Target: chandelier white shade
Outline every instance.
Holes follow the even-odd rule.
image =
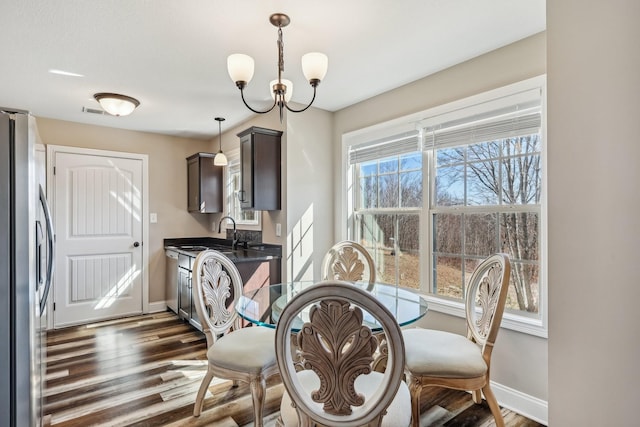
[[[286,87],[284,95],[284,100],[285,102],[289,102],[292,96],[293,90],[293,84],[290,80],[286,79],[281,79],[281,83]],[[274,86],[274,85],[278,84],[278,80],[272,80],[269,84],[269,88],[273,89]],[[271,98],[275,100],[276,94],[275,90],[271,90]]]
[[[96,93],[94,97],[100,104],[104,111],[111,115],[118,116],[125,116],[130,114],[141,104],[138,100],[129,96],[112,93]]]
[[[270,23],[278,28],[278,37],[277,41],[278,53],[278,77],[269,84],[272,92],[273,106],[263,111],[257,110],[249,106],[244,96],[244,90],[253,77],[255,64],[253,59],[249,56],[244,54],[232,54],[227,58],[228,73],[240,91],[242,100],[246,107],[255,113],[262,114],[269,112],[278,106],[282,123],[284,109],[293,112],[303,112],[313,104],[316,96],[316,88],[324,78],[328,69],[328,59],[325,54],[317,52],[306,53],[302,58],[302,65],[303,73],[313,89],[313,96],[308,105],[301,109],[293,109],[288,104],[291,99],[293,90],[291,81],[281,78],[284,71],[284,46],[282,34],[282,28],[287,26],[290,22],[290,18],[286,14],[276,13],[270,16]]]
[[[303,73],[308,81],[316,80],[320,81],[324,79],[328,69],[328,58],[325,54],[317,52],[311,52],[302,56],[301,60]]]
[[[242,81],[248,84],[252,79],[254,74],[255,64],[254,60],[250,56],[243,54],[232,54],[227,59],[228,72],[231,78],[235,82]]]

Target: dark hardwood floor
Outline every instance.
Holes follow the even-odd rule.
[[[243,383],[234,388],[230,381],[215,379],[211,384],[202,415],[197,419],[191,415],[198,387],[206,369],[206,343],[203,335],[178,319],[173,313],[166,312],[85,325],[52,331],[48,335],[44,418],[49,425],[61,427],[116,426],[205,426],[232,427],[253,425],[251,402],[248,386]],[[468,393],[441,389],[431,389],[423,392],[421,425],[446,426],[487,426],[495,424],[487,404],[474,405]],[[268,383],[265,413],[265,426],[275,426],[283,389],[277,378]],[[528,427],[541,425],[504,408],[503,413],[507,426]]]

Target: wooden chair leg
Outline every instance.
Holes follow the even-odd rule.
[[[263,409],[265,400],[266,380],[262,377],[252,379],[250,386],[253,404],[254,414],[254,427],[263,427]]]
[[[496,426],[499,427],[505,427],[504,421],[501,412],[500,408],[488,382],[482,389],[484,395],[492,413],[494,417]]]
[[[480,404],[482,403],[482,397],[481,390],[473,390],[472,393],[472,398],[475,404]]]
[[[206,392],[214,376],[213,372],[208,369],[206,374],[202,381],[199,389],[197,394],[193,412],[194,417],[198,417],[201,413]]]
[[[412,419],[411,423],[412,427],[420,427],[420,398],[422,389],[422,385],[420,381],[409,374],[407,374],[407,382],[410,393],[411,399],[411,419]]]

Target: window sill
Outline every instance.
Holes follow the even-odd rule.
[[[542,320],[530,318],[523,316],[519,316],[512,313],[505,312],[502,320],[501,327],[507,329],[543,338],[548,338],[548,331]],[[465,317],[465,308],[462,302],[448,300],[432,296],[434,295],[420,294],[428,303],[428,310],[463,318]]]

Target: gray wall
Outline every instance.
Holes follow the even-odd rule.
[[[342,135],[348,132],[414,113],[546,73],[546,37],[543,32],[510,45],[365,101],[337,112],[334,118],[334,154],[335,174],[334,183],[336,194],[341,194],[342,183],[340,172],[342,145]],[[492,368],[492,379],[502,385],[525,394],[524,400],[533,400],[533,407],[538,411],[527,415],[542,420],[546,419],[547,383],[547,373],[548,367],[546,339],[503,329],[500,333],[493,355]],[[419,325],[464,333],[463,319],[431,311]],[[342,238],[341,231],[344,227],[343,210],[343,200],[336,199],[336,240]],[[516,409],[526,413],[529,409],[520,407]],[[496,394],[500,400],[500,392]]]
[[[640,381],[640,263],[638,259],[638,245],[640,241],[640,61],[640,2],[633,0],[615,0],[607,2],[547,1],[548,120],[549,288],[549,422],[555,426],[638,426],[638,385]]]

